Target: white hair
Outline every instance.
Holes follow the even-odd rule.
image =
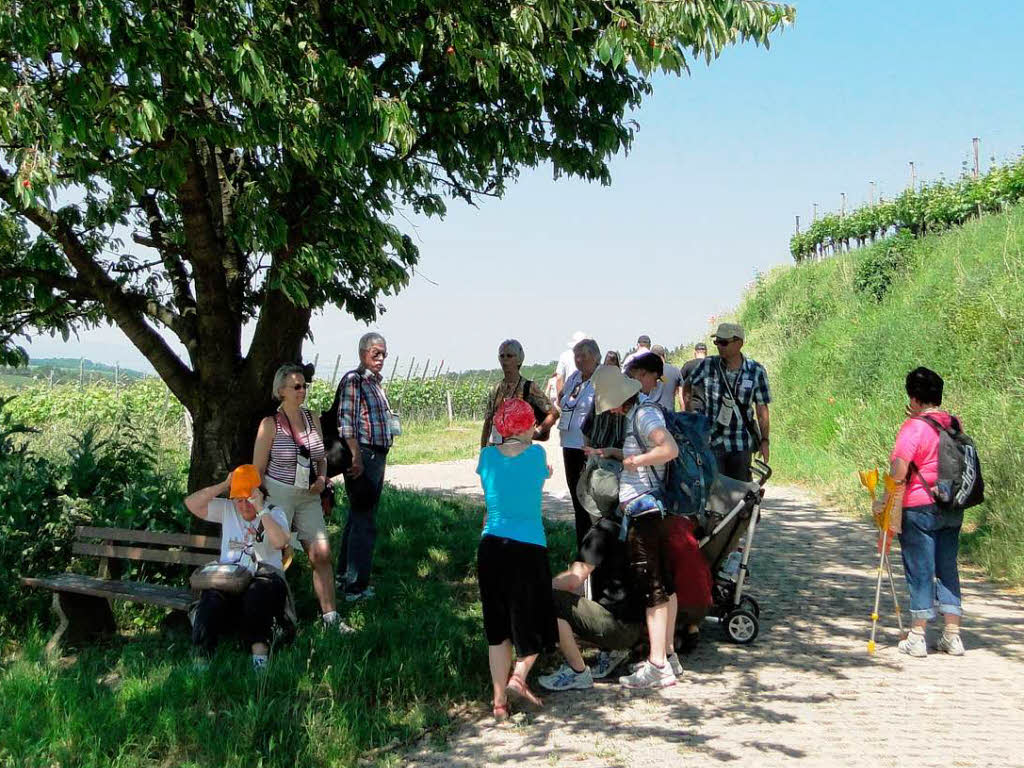
[[[386,340],[382,335],[375,331],[371,331],[363,335],[359,341],[358,350],[360,355],[370,349],[375,345],[381,345],[386,346]]]
[[[500,344],[498,350],[499,357],[503,350],[510,349],[515,352],[518,358],[518,363],[520,367],[523,364],[525,359],[525,353],[523,347],[519,341],[514,339],[507,339]]]
[[[281,401],[280,391],[284,386],[289,375],[298,374],[305,378],[305,372],[302,366],[294,364],[284,364],[278,368],[274,375],[272,387],[272,394],[273,400]]]

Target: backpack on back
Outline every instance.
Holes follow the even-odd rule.
[[[331,405],[321,416],[321,430],[325,451],[328,477],[335,477],[349,468],[352,462],[352,456],[347,442],[340,437],[338,421],[343,384],[346,378],[354,374],[358,375],[356,371],[349,371],[342,378],[338,385],[334,399]]]
[[[951,415],[950,428],[944,428],[938,421],[925,415],[914,417],[929,424],[939,436],[938,463],[938,478],[935,487],[928,487],[916,466],[911,465],[935,503],[940,509],[948,511],[961,511],[984,502],[984,486],[978,454],[973,440],[962,431],[959,420]]]
[[[634,413],[632,428],[639,445],[644,451],[648,450],[637,428],[637,422],[640,408],[651,407],[660,409],[666,422],[667,431],[672,435],[679,449],[678,456],[666,465],[667,473],[662,481],[662,499],[669,513],[693,518],[699,530],[706,524],[706,507],[710,494],[711,487],[717,474],[717,464],[710,446],[711,423],[704,414],[691,412],[668,412],[659,403],[645,402]]]

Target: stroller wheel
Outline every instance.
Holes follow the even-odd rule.
[[[738,644],[749,644],[756,638],[759,631],[759,622],[757,616],[751,611],[745,608],[736,608],[729,612],[723,620],[726,634],[729,640]]]
[[[759,605],[755,599],[744,594],[741,598],[739,607],[749,611],[759,618],[760,614],[760,610]]]

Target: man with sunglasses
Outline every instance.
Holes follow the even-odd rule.
[[[704,394],[703,410],[712,424],[711,441],[718,463],[719,472],[734,479],[751,482],[751,461],[754,453],[759,452],[766,463],[770,459],[770,434],[769,405],[771,398],[766,371],[761,364],[743,355],[741,351],[745,334],[743,327],[735,323],[721,323],[712,338],[719,354],[704,358],[694,370],[684,386],[684,398],[689,400],[694,389],[701,388]]]
[[[346,445],[351,459],[341,477],[333,477],[331,482],[343,479],[349,502],[349,510],[343,533],[337,568],[339,587],[344,589],[345,599],[350,602],[370,598],[374,594],[369,582],[376,536],[375,517],[383,486],[387,454],[399,429],[396,415],[392,412],[383,387],[382,371],[387,355],[386,341],[379,333],[371,332],[362,336],[359,343],[360,366],[345,374],[340,383],[336,399],[338,406],[338,433]]]

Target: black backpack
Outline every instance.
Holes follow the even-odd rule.
[[[335,477],[351,467],[352,457],[351,452],[347,443],[339,434],[338,419],[342,389],[345,379],[351,375],[358,375],[358,371],[349,371],[342,378],[338,385],[334,399],[331,405],[321,416],[321,430],[327,463],[327,477]],[[361,395],[361,385],[360,381],[360,397]]]
[[[912,471],[916,472],[936,505],[943,511],[961,511],[984,502],[984,486],[978,454],[973,440],[962,431],[959,420],[952,416],[949,429],[945,428],[936,420],[926,415],[920,415],[915,417],[929,424],[939,436],[938,466],[938,478],[935,487],[928,487],[916,466],[911,464]]]

